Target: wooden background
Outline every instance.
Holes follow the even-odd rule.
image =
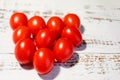
[[[70,0],[72,1],[64,0],[0,0],[0,80],[120,80],[120,0]],[[26,13],[29,19],[31,17],[34,15],[39,15],[45,18],[46,22],[51,16],[55,15],[59,16],[62,18],[68,13],[76,13],[81,19],[82,27],[81,25],[81,30],[83,38],[83,42],[81,46],[75,49],[75,51],[74,55],[68,62],[64,63],[55,63],[55,67],[54,68],[49,74],[45,75],[41,75],[37,74],[37,73],[31,65],[20,65],[16,60],[14,56],[14,45],[12,41],[12,31],[10,28],[9,23],[9,19],[12,14],[17,11]]]

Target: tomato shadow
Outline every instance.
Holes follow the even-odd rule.
[[[65,68],[70,68],[76,65],[79,61],[79,57],[78,53],[74,53],[74,54],[67,62],[61,63],[61,66]]]
[[[86,49],[87,45],[86,41],[84,40],[83,40],[81,45],[75,48],[75,51],[81,51]]]
[[[82,34],[85,32],[85,29],[83,25],[81,23],[80,29],[79,29]]]
[[[54,66],[52,70],[50,70],[52,71],[47,74],[42,75],[38,73],[39,77],[43,79],[44,80],[54,80],[58,75],[60,71],[60,66]]]
[[[31,63],[25,64],[20,64],[20,66],[24,69],[29,70],[34,69],[32,61]]]

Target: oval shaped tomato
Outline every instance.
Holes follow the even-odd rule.
[[[62,37],[65,37],[69,39],[74,45],[75,46],[80,46],[80,45],[82,42],[82,35],[78,29],[74,27],[70,27],[66,26],[63,30],[62,35]]]
[[[32,37],[31,36],[31,34],[29,28],[25,26],[20,26],[14,30],[13,35],[13,42],[16,43],[21,39],[28,38]]]
[[[47,25],[48,29],[52,30],[53,32],[54,30],[57,35],[58,36],[60,36],[62,31],[64,27],[64,22],[59,18],[60,17],[54,16],[52,17],[48,20]]]
[[[26,64],[32,62],[34,54],[36,50],[36,47],[34,43],[31,39],[27,38],[28,39],[23,39],[17,42],[15,48],[15,56],[17,60],[20,64]]]
[[[43,18],[39,16],[35,16],[31,17],[28,21],[28,26],[31,32],[34,36],[37,35],[38,31],[41,29],[45,28],[46,26],[46,24]]]
[[[54,58],[52,54],[53,54],[52,51],[47,48],[40,48],[40,50],[39,48],[37,52],[36,50],[36,54],[35,52],[33,63],[34,67],[39,74],[46,74],[51,71],[54,65]]]
[[[27,17],[24,13],[18,12],[14,13],[10,18],[10,25],[13,30],[17,28],[19,26],[23,26],[21,25],[27,26],[27,21],[28,21]]]
[[[38,45],[38,48],[51,48],[53,46],[55,39],[56,41],[56,36],[54,32],[49,30],[50,29],[42,29],[44,30],[40,30],[37,35],[36,37],[36,41],[35,39],[36,43],[37,47]]]
[[[64,22],[66,26],[75,27],[79,29],[81,25],[80,19],[76,14],[70,13],[68,14],[64,17]]]
[[[53,53],[57,61],[62,62],[64,62],[71,58],[73,55],[74,46],[73,45],[67,38],[61,38],[57,40],[54,46],[54,50],[53,48],[54,53]]]

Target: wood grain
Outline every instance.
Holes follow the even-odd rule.
[[[80,66],[80,67],[82,66],[89,74],[92,73],[101,74],[112,73],[112,70],[114,73],[114,71],[118,73],[120,72],[120,55],[119,55],[120,53],[115,54],[117,53],[110,54],[98,53],[100,54],[96,53],[92,54],[93,53],[84,53],[78,54],[80,53],[74,53],[73,57],[71,59],[64,63],[60,63],[56,62],[55,65],[56,66],[61,66],[69,68],[72,67],[76,66]],[[0,58],[0,71],[6,71],[11,70],[9,71],[16,70],[23,70],[23,67],[17,62],[13,53],[7,53],[5,54],[6,53],[0,55],[4,57],[2,58]],[[28,67],[31,67],[29,64]]]

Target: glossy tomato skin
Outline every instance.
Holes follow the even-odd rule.
[[[81,25],[81,22],[79,16],[75,15],[77,14],[70,13],[68,14],[64,17],[64,22],[66,26],[75,27],[79,29]]]
[[[17,42],[15,48],[15,56],[17,60],[20,64],[27,64],[33,61],[33,57],[36,50],[36,47],[33,41],[29,38],[25,39],[23,39]]]
[[[46,24],[43,18],[39,16],[35,16],[31,17],[28,21],[28,26],[31,32],[34,36],[36,36],[39,30],[45,28],[46,26]]]
[[[47,48],[40,48],[40,50],[39,48],[37,52],[36,50],[36,54],[35,52],[33,63],[34,67],[39,74],[46,74],[51,71],[54,65],[54,58],[52,54],[53,54],[53,52]]]
[[[29,28],[26,26],[20,26],[16,28],[13,33],[13,42],[16,43],[21,39],[28,38],[32,37],[31,36],[31,34]]]
[[[63,30],[62,33],[62,37],[66,37],[67,38],[73,43],[75,47],[78,46],[80,46],[82,42],[82,35],[80,31],[76,28],[74,27],[70,27],[66,26]]]
[[[27,21],[28,21],[27,17],[24,13],[18,12],[14,13],[10,18],[10,25],[13,30],[17,28],[19,26],[24,26],[22,25],[27,26]]]
[[[65,62],[73,56],[74,47],[72,43],[66,38],[61,38],[57,40],[54,46],[54,50],[53,48],[54,53],[53,53],[57,61],[61,62]]]
[[[59,36],[60,36],[63,29],[65,25],[64,24],[64,23],[61,18],[57,17],[58,16],[54,16],[52,17],[48,20],[47,25],[48,29],[53,30],[51,31],[55,31],[55,32],[59,38]]]
[[[53,46],[55,39],[56,41],[56,36],[54,32],[48,29],[42,29],[44,30],[40,30],[37,35],[35,40],[36,42],[37,47],[40,48],[51,48]]]

